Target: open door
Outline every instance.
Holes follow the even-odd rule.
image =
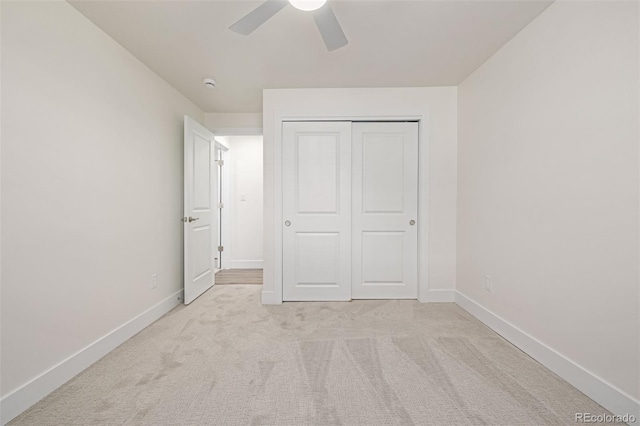
[[[185,116],[184,121],[184,216],[182,220],[184,224],[184,303],[188,304],[214,285],[215,276],[214,269],[214,249],[217,249],[216,239],[217,223],[216,214],[217,202],[215,197],[216,189],[216,175],[214,153],[214,135],[208,130],[190,117]]]

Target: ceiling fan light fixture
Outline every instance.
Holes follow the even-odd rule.
[[[307,11],[312,11],[316,10],[320,8],[325,4],[327,0],[288,0],[291,5],[300,10]]]

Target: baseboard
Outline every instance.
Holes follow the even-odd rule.
[[[434,302],[438,303],[439,302],[444,302],[453,303],[455,300],[455,290],[451,289],[431,289],[427,291],[425,302],[429,303]]]
[[[282,300],[276,300],[275,293],[274,291],[266,291],[262,291],[261,301],[263,305],[267,305],[282,304]]]
[[[640,419],[640,402],[553,349],[458,291],[455,291],[455,303],[485,324],[534,359],[552,371],[609,411],[616,415],[633,415],[636,419]]]
[[[71,356],[7,395],[0,400],[0,422],[4,425],[59,387],[94,363],[104,356],[178,305],[182,299],[182,290],[171,295],[152,307]]]
[[[263,269],[263,260],[230,260],[229,263],[229,269]]]

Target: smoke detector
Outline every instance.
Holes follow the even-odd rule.
[[[203,81],[203,82],[206,87],[211,89],[216,87],[216,83],[217,84],[215,80],[211,78],[205,78]]]

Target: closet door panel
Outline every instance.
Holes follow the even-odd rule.
[[[351,122],[284,122],[283,128],[283,301],[351,300]]]
[[[388,123],[354,123],[352,136],[353,150],[353,166],[352,173],[353,185],[352,256],[353,264],[352,297],[356,299],[383,299],[417,298],[417,229],[418,181],[418,123]]]

